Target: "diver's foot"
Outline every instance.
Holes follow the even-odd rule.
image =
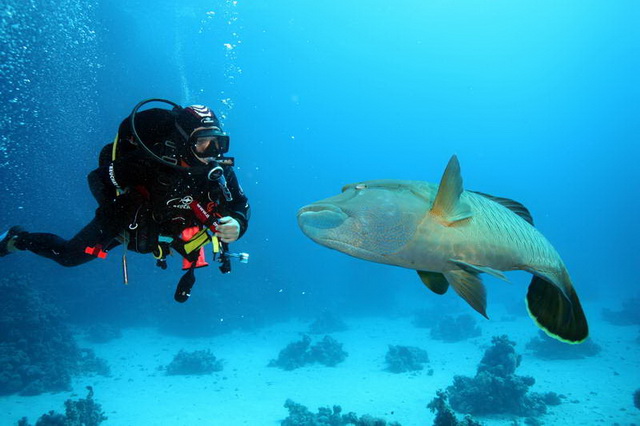
[[[19,250],[15,245],[18,234],[25,231],[21,227],[17,226],[13,226],[7,231],[0,235],[0,258]]]

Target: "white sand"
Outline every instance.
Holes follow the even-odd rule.
[[[308,324],[294,321],[265,328],[255,332],[237,332],[205,339],[186,339],[160,335],[152,329],[127,329],[122,338],[103,344],[92,344],[79,340],[81,347],[90,347],[111,365],[112,377],[82,377],[74,380],[74,399],[86,396],[85,385],[94,386],[96,401],[100,403],[109,418],[104,425],[276,425],[289,414],[283,405],[287,397],[307,406],[314,414],[319,406],[341,405],[344,412],[352,411],[397,421],[405,426],[433,424],[433,414],[425,407],[437,391],[450,385],[455,374],[474,375],[478,363],[492,335],[505,334],[518,343],[515,349],[525,357],[516,374],[534,376],[537,382],[530,391],[543,392],[553,391],[568,396],[560,406],[551,407],[542,420],[548,425],[640,424],[640,410],[633,407],[631,394],[640,387],[640,345],[634,342],[638,327],[619,327],[592,320],[592,336],[604,349],[598,356],[581,360],[561,361],[546,361],[535,358],[525,350],[525,345],[538,331],[528,318],[520,318],[513,322],[479,320],[483,331],[482,337],[459,343],[445,343],[430,339],[429,330],[412,327],[410,318],[393,319],[365,318],[347,320],[350,330],[332,334],[349,354],[346,360],[334,368],[316,365],[288,371],[266,366],[289,343],[300,338],[300,332],[307,332]],[[64,413],[63,403],[73,393],[61,393],[27,397],[12,396],[0,398],[0,425],[10,425],[26,414],[33,425],[40,415],[51,410]],[[180,348],[189,351],[209,349],[226,363],[222,372],[204,376],[167,376],[157,368],[168,364]],[[416,373],[394,374],[384,371],[384,359],[389,343],[426,348],[431,361],[425,370]],[[509,425],[514,416],[479,419],[488,425]],[[429,368],[433,369],[433,375],[426,374]],[[312,336],[314,342],[323,336]]]

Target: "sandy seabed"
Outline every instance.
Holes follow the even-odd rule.
[[[14,425],[22,416],[27,416],[32,424],[43,414],[51,410],[64,413],[64,400],[83,398],[87,395],[86,385],[94,386],[96,402],[100,403],[108,419],[103,425],[278,425],[289,414],[282,404],[289,398],[316,412],[318,407],[340,405],[344,412],[353,411],[359,415],[368,414],[407,426],[432,425],[434,416],[426,407],[437,391],[452,384],[454,374],[472,376],[492,336],[505,334],[517,343],[516,350],[524,356],[516,374],[532,376],[537,380],[530,392],[554,392],[566,396],[561,405],[549,407],[549,413],[539,418],[547,425],[625,425],[640,424],[640,411],[633,406],[632,393],[640,387],[640,344],[636,343],[638,326],[624,327],[593,321],[591,325],[593,341],[603,347],[599,355],[579,360],[540,360],[525,350],[526,343],[539,332],[529,319],[523,317],[508,321],[479,320],[483,335],[463,342],[447,343],[431,339],[429,330],[413,327],[410,317],[392,319],[374,318],[347,319],[349,330],[331,334],[350,355],[335,367],[313,365],[289,371],[266,366],[288,344],[299,339],[308,329],[308,323],[297,321],[281,323],[251,332],[238,331],[209,338],[183,338],[163,335],[150,328],[125,329],[121,338],[102,344],[93,344],[78,338],[81,347],[92,348],[98,357],[106,359],[111,368],[111,377],[94,376],[74,378],[73,391],[28,397],[12,396],[0,398],[0,425]],[[161,368],[170,363],[180,349],[188,351],[208,349],[225,363],[223,371],[204,376],[167,376]],[[385,355],[389,344],[421,347],[427,351],[430,361],[424,370],[413,373],[395,374],[385,371]],[[506,416],[477,419],[488,425],[512,425],[515,418],[524,424],[524,418]]]

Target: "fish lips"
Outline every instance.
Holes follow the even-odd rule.
[[[342,225],[349,216],[338,207],[334,205],[324,204],[312,204],[299,209],[297,216],[299,226],[304,233],[311,238],[316,237],[324,231],[333,229]]]
[[[342,209],[332,204],[311,204],[300,209],[297,214],[299,226],[304,234],[315,242],[321,245],[344,253],[357,258],[378,262],[385,263],[384,257],[380,254],[351,243],[345,236],[349,235],[349,227],[346,222],[354,219]]]

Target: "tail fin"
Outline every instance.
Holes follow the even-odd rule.
[[[552,337],[568,343],[582,343],[588,336],[588,324],[576,292],[571,285],[566,286],[566,295],[554,284],[538,276],[534,275],[529,287],[526,300],[529,314],[539,327]]]

